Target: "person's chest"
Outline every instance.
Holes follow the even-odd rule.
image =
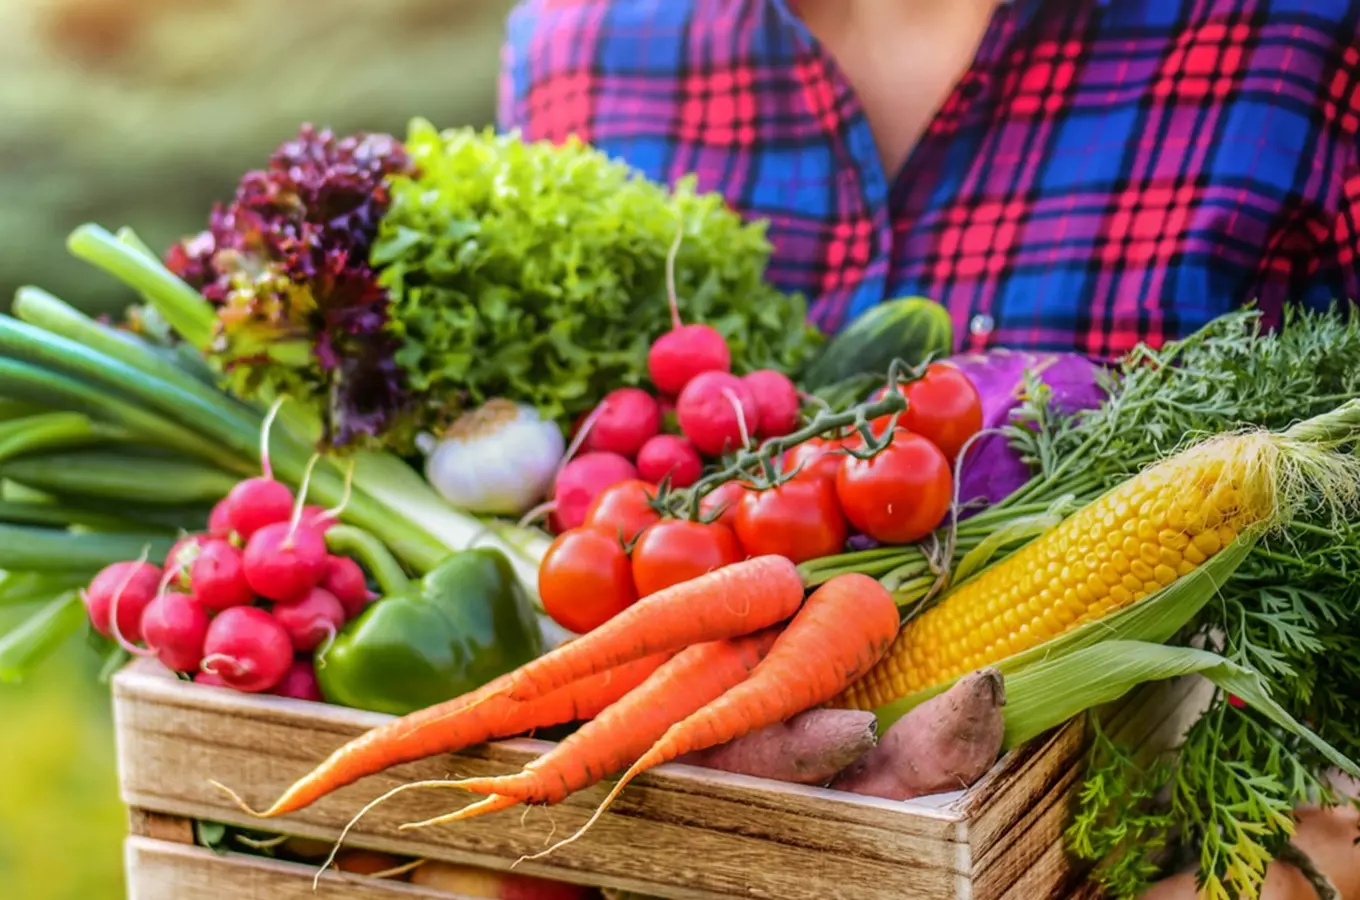
[[[588,111],[572,130],[655,178],[670,181],[689,173],[748,215],[769,219],[774,252],[769,275],[781,287],[808,295],[817,323],[832,330],[881,300],[912,293],[947,304],[963,346],[1010,345],[1085,350],[1102,356],[1190,330],[1234,305],[1282,298],[1307,277],[1339,203],[1342,144],[1334,120],[1345,115],[1347,85],[1337,85],[1339,0],[1315,3],[1142,0],[1045,4],[1020,0],[999,10],[980,39],[975,59],[925,112],[899,170],[890,172],[862,98],[841,63],[778,1],[735,3],[691,3],[673,49],[663,50],[665,23],[643,24],[645,3],[625,4],[640,21],[603,23]],[[626,38],[631,26],[649,31],[657,53],[648,57]],[[891,115],[892,97],[870,97],[875,121]],[[921,100],[903,101],[904,118],[920,114]]]

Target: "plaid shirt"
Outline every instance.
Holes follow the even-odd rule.
[[[829,332],[886,298],[923,294],[949,306],[962,350],[998,345],[1114,356],[1142,340],[1154,344],[1187,333],[1235,306],[1255,301],[1275,320],[1286,301],[1319,307],[1360,293],[1360,2],[1335,0],[1015,0],[998,7],[974,60],[896,176],[885,171],[859,101],[835,63],[782,0],[528,0],[511,14],[505,52],[499,123],[535,139],[560,140],[573,133],[653,179],[669,183],[689,172],[747,216],[766,218],[775,252],[767,276],[782,289],[807,295],[815,322]]]

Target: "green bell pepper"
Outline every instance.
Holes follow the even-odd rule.
[[[317,651],[316,672],[323,696],[330,702],[354,708],[401,715],[465,694],[539,656],[544,648],[534,609],[509,560],[498,549],[482,548],[456,552],[416,582],[408,582],[388,552],[369,535],[344,525],[332,528],[326,537],[333,550],[341,547],[368,568],[386,594],[342,629],[332,644]]]

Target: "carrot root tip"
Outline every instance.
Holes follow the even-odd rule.
[[[516,805],[519,801],[513,797],[493,794],[457,811],[418,822],[404,823],[399,826],[399,830],[405,831],[425,828],[473,818],[480,815],[496,812]]]
[[[276,814],[273,807],[264,811],[257,811],[248,805],[239,794],[225,785],[215,780],[209,779],[209,783],[223,793],[242,811],[255,818],[268,818]]]

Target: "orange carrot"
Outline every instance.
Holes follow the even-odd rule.
[[[682,651],[655,671],[648,679],[550,751],[512,775],[465,779],[448,785],[488,795],[488,800],[438,818],[405,826],[413,828],[469,818],[520,802],[554,804],[631,764],[671,727],[746,679],[774,643],[780,628],[769,628],[750,636],[695,645]]]
[[[832,699],[880,659],[898,633],[899,615],[891,594],[875,580],[862,574],[844,574],[829,580],[812,594],[749,677],[685,719],[671,726],[663,736],[626,771],[593,816],[577,833],[536,856],[541,856],[582,836],[633,778],[645,771],[688,753],[727,743],[750,732],[768,726]]]
[[[763,556],[732,564],[662,590],[641,599],[595,630],[525,665],[512,674],[508,693],[513,700],[527,701],[599,671],[651,653],[679,650],[700,643],[747,635],[786,620],[796,612],[803,600],[803,582],[794,564],[782,556]]]
[[[347,743],[285,791],[267,811],[253,814],[267,819],[301,809],[333,791],[392,766],[553,725],[592,718],[647,679],[670,655],[658,652],[566,685],[532,703],[516,703],[501,693],[511,679],[509,673],[468,694],[384,723]]]

